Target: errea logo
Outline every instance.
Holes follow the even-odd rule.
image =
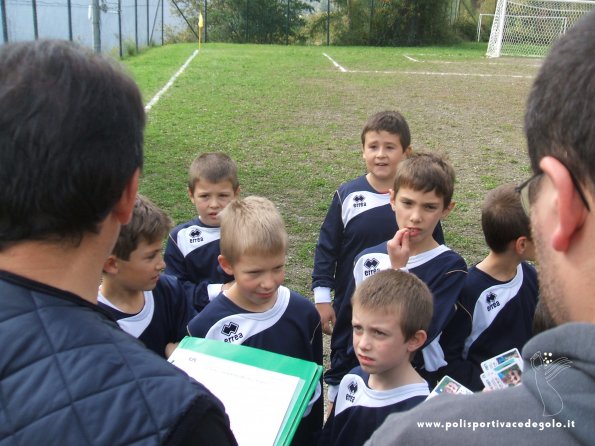
[[[358,387],[357,382],[352,380],[348,386],[348,392],[350,392],[346,394],[346,400],[352,402],[356,401],[355,400],[355,393],[357,393]]]
[[[367,277],[373,275],[378,272],[377,266],[381,263],[375,258],[370,258],[365,260],[364,265],[365,269],[364,272],[364,276]]]
[[[356,195],[353,199],[354,202],[353,207],[356,208],[362,207],[366,207],[367,205],[365,201],[365,196],[360,194],[358,195]]]
[[[239,328],[238,324],[234,322],[230,322],[222,326],[221,333],[228,337],[223,340],[226,342],[233,343],[233,342],[243,338],[243,334],[238,332]]]
[[[194,228],[189,232],[190,238],[189,242],[192,243],[198,243],[203,241],[205,239],[202,237],[202,233],[198,228]]]
[[[487,309],[487,311],[490,311],[500,306],[500,304],[498,300],[497,299],[497,295],[492,292],[489,292],[486,297]]]

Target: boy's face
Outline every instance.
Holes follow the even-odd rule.
[[[240,190],[234,190],[231,181],[226,180],[214,183],[201,179],[194,184],[194,191],[188,191],[190,198],[196,209],[198,215],[202,223],[209,226],[220,226],[219,214],[236,196]]]
[[[448,215],[454,204],[453,202],[445,209],[443,197],[437,195],[435,190],[429,192],[417,191],[408,187],[401,187],[398,191],[391,194],[391,207],[395,211],[397,223],[400,229],[409,229],[409,242],[413,250],[412,254],[417,254],[432,248],[435,243],[432,235],[435,228],[439,221]]]
[[[161,239],[151,243],[141,239],[138,246],[131,254],[128,260],[116,259],[118,270],[117,279],[123,286],[131,291],[145,291],[152,290],[156,285],[161,272],[165,267],[162,254],[162,244]]]
[[[368,373],[377,375],[376,381],[394,382],[399,379],[399,375],[405,366],[409,364],[411,351],[408,343],[405,339],[400,325],[400,315],[395,311],[387,311],[383,309],[374,310],[362,308],[356,301],[353,306],[352,318],[353,334],[353,346],[358,360],[363,370]]]
[[[227,293],[231,300],[241,307],[249,311],[262,312],[272,307],[276,303],[277,290],[284,280],[286,255],[282,253],[271,255],[261,255],[243,254],[232,266],[224,256],[219,256],[219,261],[222,268],[226,273],[234,276],[235,282]]]
[[[363,150],[363,158],[365,161],[367,170],[371,177],[372,183],[384,184],[392,182],[395,177],[398,163],[407,157],[410,151],[410,147],[404,148],[402,147],[399,135],[383,131],[378,132],[374,131],[369,131],[365,135]]]

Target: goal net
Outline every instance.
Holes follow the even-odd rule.
[[[487,53],[487,57],[515,56],[542,57],[546,55],[550,46],[557,38],[565,33],[577,20],[595,7],[595,1],[589,0],[498,0],[491,30]]]

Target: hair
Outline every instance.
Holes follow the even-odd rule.
[[[256,255],[274,255],[287,252],[287,234],[282,217],[272,202],[266,198],[255,196],[250,196],[243,199],[235,199],[220,213],[221,225],[220,252],[233,265],[244,254]]]
[[[188,189],[193,192],[195,185],[202,179],[214,183],[218,183],[224,181],[229,181],[232,185],[234,192],[239,188],[239,183],[236,164],[229,156],[221,152],[203,153],[196,157],[191,164],[189,170]]]
[[[399,136],[403,150],[407,149],[411,143],[411,138],[409,126],[402,114],[397,111],[381,111],[371,116],[367,121],[362,131],[361,136],[362,145],[365,144],[365,137],[368,132],[376,131],[375,132],[385,131]]]
[[[139,194],[136,199],[131,220],[128,224],[122,226],[118,239],[111,253],[122,260],[129,260],[131,253],[138,248],[139,243],[142,241],[149,243],[153,243],[162,240],[166,237],[172,226],[172,221],[168,215],[147,198]]]
[[[435,191],[436,195],[443,198],[444,208],[447,208],[451,203],[454,191],[455,177],[455,173],[453,167],[445,156],[427,152],[418,152],[399,163],[393,189],[396,194],[401,187],[407,187],[417,191],[429,192]]]
[[[398,270],[389,269],[381,271],[363,281],[356,289],[352,297],[352,305],[358,304],[362,309],[377,311],[392,311],[399,314],[401,329],[406,340],[410,339],[419,330],[428,331],[433,312],[433,304],[432,295],[426,284],[415,275]]]
[[[502,253],[506,251],[510,242],[515,241],[520,237],[524,236],[530,239],[531,235],[530,222],[522,206],[519,194],[515,189],[515,186],[511,184],[504,184],[488,192],[481,208],[481,220],[482,228],[485,240],[489,248],[496,253]]]
[[[25,240],[64,242],[77,246],[86,233],[98,233],[100,225],[120,198],[136,170],[142,167],[145,115],[140,91],[134,82],[116,63],[101,55],[93,53],[74,43],[54,40],[33,41],[0,45],[0,250]]]
[[[529,95],[525,117],[525,131],[527,138],[529,155],[533,172],[540,172],[539,163],[544,156],[552,156],[563,162],[579,181],[595,192],[595,57],[595,10],[581,19],[563,36],[553,45],[539,72]]]

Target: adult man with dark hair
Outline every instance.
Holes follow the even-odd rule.
[[[537,335],[524,346],[522,353],[525,363],[521,386],[468,396],[441,396],[426,402],[409,412],[389,417],[366,444],[371,445],[406,444],[532,444],[547,445],[591,444],[595,435],[595,426],[591,420],[595,405],[595,303],[595,256],[592,251],[595,243],[595,64],[595,10],[574,26],[553,46],[540,71],[529,97],[525,121],[528,149],[534,176],[518,188],[525,208],[530,213],[539,269],[541,299],[558,326]]]
[[[103,263],[112,250],[121,226],[129,221],[135,200],[143,154],[142,147],[145,118],[140,93],[134,82],[114,64],[69,42],[41,41],[0,46],[0,338],[4,344],[0,361],[0,443],[73,445],[154,444],[235,444],[223,406],[208,390],[151,352],[123,331],[95,304]]]

